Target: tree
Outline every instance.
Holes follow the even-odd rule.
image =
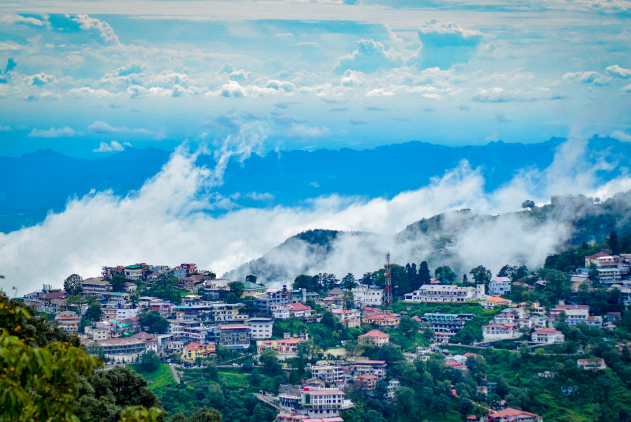
[[[399,326],[399,331],[407,337],[414,337],[419,329],[419,323],[415,320],[407,316],[403,316],[400,321]]]
[[[212,408],[203,407],[197,409],[191,415],[186,422],[222,422],[222,416],[220,412]]]
[[[143,313],[139,314],[140,321],[142,327],[149,327],[149,333],[163,333],[167,329],[169,324],[166,318],[162,317],[158,311],[150,311]]]
[[[422,261],[419,267],[418,275],[418,279],[419,283],[415,290],[422,285],[431,283],[431,275],[429,269],[428,264],[426,261]]]
[[[151,351],[144,353],[141,358],[141,365],[143,370],[147,372],[152,372],[158,369],[161,363],[161,361],[155,351],[151,350]]]
[[[516,266],[508,265],[504,265],[500,270],[497,275],[499,277],[507,277],[513,279],[514,276],[517,271],[517,267]]]
[[[450,283],[454,282],[456,278],[456,274],[453,272],[449,266],[442,266],[435,269],[435,278],[439,279],[441,282],[446,283]]]
[[[235,281],[228,284],[231,293],[232,293],[236,296],[237,300],[238,301],[241,297],[244,291],[245,291],[245,287],[243,283],[239,281]]]
[[[288,379],[290,384],[295,385],[299,383],[301,379],[301,378],[297,370],[296,369],[292,369],[289,375]]]
[[[323,314],[321,322],[325,325],[331,328],[333,328],[335,324],[335,319],[333,313],[329,311],[325,311]]]
[[[260,385],[262,378],[257,368],[254,368],[250,376],[250,383],[251,385],[256,387]]]
[[[297,276],[294,281],[292,285],[293,289],[297,290],[303,288],[309,291],[319,291],[319,284],[314,282],[314,277],[304,274],[300,274],[302,275]]]
[[[63,286],[64,284],[64,289],[67,295],[72,295],[84,292],[82,286],[83,281],[82,277],[76,274],[73,274],[64,280]]]
[[[484,266],[480,265],[480,266],[473,268],[470,272],[474,279],[477,284],[487,283],[491,280],[492,276],[492,275],[491,271],[486,269]]]
[[[345,290],[343,294],[343,305],[345,309],[349,310],[353,308],[354,298],[354,296],[352,290]]]
[[[353,274],[352,273],[348,273],[341,281],[341,287],[344,289],[349,290],[354,288],[357,287],[357,282]]]
[[[89,305],[86,317],[91,321],[99,321],[101,316],[101,307],[98,301],[94,300],[89,304]]]
[[[400,349],[400,348],[392,344],[385,344],[379,348],[377,355],[377,360],[385,360],[390,367],[395,363],[400,360],[404,360],[405,358]]]
[[[362,421],[365,422],[387,422],[387,419],[385,419],[382,413],[378,412],[375,410],[368,410],[363,416]]]
[[[462,283],[466,283],[464,284],[468,283],[468,279],[467,274],[463,274],[462,281]]]
[[[531,209],[535,207],[535,205],[534,201],[530,200],[527,200],[522,203],[522,208],[526,209],[530,208]]]
[[[618,239],[616,231],[612,231],[609,237],[608,243],[610,247],[612,255],[618,255],[620,252]]]
[[[257,276],[253,275],[247,275],[245,279],[247,283],[248,282],[254,284],[256,284],[257,280]]]
[[[275,352],[271,349],[264,349],[261,355],[261,360],[263,364],[263,370],[266,375],[271,376],[278,375],[276,374],[282,373],[282,369],[276,357]]]
[[[385,399],[388,392],[388,383],[386,380],[382,379],[378,381],[377,380],[376,386],[374,392],[374,398],[378,399],[379,400],[383,400]]]
[[[212,363],[208,365],[205,370],[206,372],[209,376],[211,380],[213,380],[217,381],[218,379],[218,371],[217,367],[213,364]]]
[[[111,279],[110,283],[114,292],[120,292],[124,289],[124,284],[129,281],[123,276],[119,274],[114,274]]]
[[[97,342],[95,341],[91,341],[85,346],[85,350],[88,355],[91,355],[96,356],[101,359],[104,359],[104,350],[102,346]]]

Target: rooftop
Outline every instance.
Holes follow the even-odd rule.
[[[359,338],[368,337],[372,337],[389,338],[389,335],[379,330],[374,329],[370,331],[363,335],[360,335]]]

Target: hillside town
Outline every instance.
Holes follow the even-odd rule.
[[[168,363],[175,375],[183,368],[203,367],[209,362],[243,362],[243,357],[250,356],[255,366],[263,367],[271,359],[283,370],[292,371],[291,361],[317,356],[305,369],[307,375],[280,386],[276,395],[262,390],[257,398],[277,411],[276,421],[342,422],[342,414],[356,405],[348,396],[351,392],[369,398],[377,394],[387,401],[395,401],[402,382],[409,383],[404,373],[397,376],[388,368],[398,360],[385,351],[394,345],[401,358],[409,364],[429,361],[439,355],[444,367],[467,374],[481,357],[477,350],[492,349],[512,341],[522,353],[529,349],[538,353],[570,347],[560,325],[571,327],[583,326],[603,332],[615,332],[622,312],[594,309],[578,299],[598,283],[600,289],[619,292],[622,309],[631,302],[630,254],[612,255],[605,250],[584,257],[584,267],[577,268],[569,278],[569,294],[563,299],[544,305],[538,301],[514,301],[516,288],[526,297],[529,292],[546,291],[554,281],[526,274],[517,281],[514,273],[492,276],[469,283],[448,283],[436,278],[408,293],[392,298],[391,269],[388,260],[384,273],[385,285],[345,278],[315,292],[300,286],[299,281],[273,289],[257,283],[252,274],[242,281],[215,278],[215,274],[188,262],[175,267],[142,263],[126,266],[104,267],[99,277],[83,279],[77,275],[69,276],[62,290],[44,286],[42,290],[24,294],[20,299],[69,333],[78,336],[86,350],[98,353],[109,367],[141,362],[148,354]],[[497,385],[483,376],[462,420],[470,421],[544,421],[541,416],[510,406],[505,399],[483,404],[476,400],[491,395]],[[315,340],[309,329],[320,324],[349,333],[343,340]],[[585,371],[605,371],[607,366],[602,358],[576,358],[576,367]],[[400,331],[413,338],[422,333],[421,341],[401,352]],[[485,316],[477,337],[467,338],[470,326]],[[453,345],[468,347],[468,352],[457,353],[444,348]],[[463,312],[439,312],[443,305]],[[461,397],[452,383],[449,394],[454,397]],[[555,377],[554,367],[541,377]],[[628,343],[618,343],[619,350],[628,350]],[[415,312],[426,307],[432,312]],[[398,344],[390,343],[394,334]],[[580,355],[587,351],[573,350]]]

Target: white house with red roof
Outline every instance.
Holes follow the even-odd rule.
[[[389,335],[379,330],[373,329],[365,334],[358,337],[359,343],[367,343],[372,344],[378,347],[382,346],[389,343]]]
[[[479,422],[543,422],[543,418],[541,416],[525,411],[512,408],[507,408],[500,411],[494,412],[488,415],[481,418]]]
[[[551,328],[543,328],[533,332],[531,337],[533,342],[538,343],[545,344],[564,343],[564,337],[563,333],[555,329]]]
[[[491,342],[495,341],[511,339],[515,339],[521,337],[522,333],[520,331],[518,326],[514,324],[500,324],[495,323],[482,326],[483,332],[484,342]]]

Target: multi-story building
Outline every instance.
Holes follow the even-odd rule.
[[[176,341],[205,343],[214,342],[216,337],[212,326],[206,326],[200,321],[193,320],[189,321],[185,320],[169,320],[169,327],[168,332],[172,335],[172,339]]]
[[[489,283],[489,293],[494,296],[503,296],[511,294],[511,282],[510,278],[506,277],[498,277],[493,278]]]
[[[564,335],[560,331],[550,328],[543,328],[533,332],[531,338],[534,343],[551,344],[564,342]]]
[[[472,314],[454,314],[432,313],[425,313],[421,319],[423,321],[431,324],[436,342],[441,343],[448,343],[450,338],[457,334],[465,325],[466,321],[470,320],[475,316]]]
[[[365,334],[358,337],[358,343],[367,343],[372,344],[378,347],[382,346],[389,343],[389,335],[378,330],[374,329]]]
[[[105,356],[110,359],[116,361],[130,362],[146,351],[145,343],[141,340],[132,338],[111,338],[113,339],[101,340],[96,341],[103,347]]]
[[[310,367],[310,370],[312,377],[322,380],[327,386],[337,386],[339,387],[344,385],[346,381],[346,376],[343,369],[339,366],[329,365],[314,365]]]
[[[395,379],[391,379],[388,383],[387,390],[386,398],[389,400],[394,400],[395,398],[395,393],[396,389],[398,389],[400,385],[399,381]]]
[[[289,305],[291,296],[291,292],[287,290],[286,286],[283,286],[283,289],[271,289],[266,291],[265,293],[254,296],[255,298],[255,307],[257,312],[264,314],[271,314],[273,307],[278,305],[283,306]]]
[[[78,329],[81,321],[81,317],[75,313],[66,311],[60,313],[55,317],[55,321],[59,322],[61,328],[65,329],[67,331],[71,334],[75,334],[78,333]]]
[[[509,324],[515,324],[517,317],[516,313],[517,313],[515,309],[511,308],[504,309],[494,317],[494,323],[502,325]]]
[[[383,289],[376,288],[363,285],[359,285],[358,287],[352,289],[353,299],[355,306],[362,308],[366,306],[381,306],[383,303]]]
[[[378,378],[375,375],[369,374],[365,375],[361,375],[356,377],[356,381],[361,384],[362,388],[362,390],[367,391],[372,391],[375,389]]]
[[[581,322],[586,320],[589,316],[589,311],[590,309],[588,305],[557,305],[556,307],[550,310],[549,315],[552,320],[557,320],[561,313],[565,313],[566,317],[566,322],[570,325],[575,325]]]
[[[103,278],[89,278],[82,282],[83,293],[87,295],[95,295],[100,297],[105,293],[112,291],[112,287],[110,283]]]
[[[250,346],[251,338],[250,326],[243,324],[218,324],[220,332],[220,344],[229,348],[230,349],[246,349]]]
[[[298,357],[298,345],[303,342],[307,341],[309,338],[308,334],[301,335],[300,337],[291,337],[289,333],[285,333],[285,338],[278,340],[269,340],[257,341],[257,348],[259,355],[265,349],[271,349],[276,352],[276,356],[279,360],[283,360]]]
[[[253,339],[262,339],[271,338],[273,332],[273,328],[274,320],[271,318],[249,318],[246,322],[251,328],[251,335]]]
[[[592,358],[590,359],[578,359],[577,364],[578,368],[585,370],[598,371],[607,369],[606,363],[603,358]]]
[[[401,318],[392,314],[380,314],[374,314],[366,315],[362,318],[362,322],[366,324],[373,324],[381,328],[397,328]]]
[[[123,275],[129,280],[143,280],[149,272],[149,266],[143,263],[139,264],[131,265],[124,267]]]
[[[182,355],[182,359],[190,362],[195,361],[198,357],[203,359],[209,357],[216,352],[216,346],[213,344],[202,344],[193,342],[188,344],[183,347]]]
[[[519,330],[518,326],[511,324],[490,324],[482,326],[484,342],[488,342],[501,340],[514,339],[521,337],[522,334]]]
[[[324,418],[337,417],[345,410],[351,409],[355,405],[349,400],[344,399],[344,392],[338,389],[332,388],[305,387],[301,393],[301,400],[300,404],[305,414],[312,418]]]
[[[114,319],[121,320],[125,320],[131,318],[136,317],[139,311],[139,308],[117,308],[116,311],[116,318]]]
[[[461,287],[454,285],[445,285],[437,284],[435,285],[423,285],[417,290],[411,293],[405,294],[405,301],[412,302],[464,302],[485,299],[485,287],[483,283],[475,287]]]
[[[375,376],[380,379],[386,378],[387,372],[387,365],[386,361],[380,360],[357,360],[353,366],[353,373],[356,375],[364,375],[371,374]]]

